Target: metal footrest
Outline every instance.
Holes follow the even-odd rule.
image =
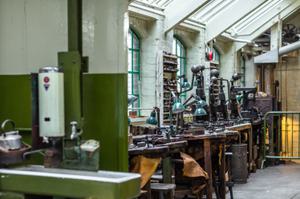
[[[150,187],[152,191],[163,192],[167,192],[174,191],[176,189],[176,185],[175,184],[159,183],[151,183]]]

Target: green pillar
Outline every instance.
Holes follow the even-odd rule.
[[[82,54],[82,0],[68,0],[68,50],[71,51],[79,51],[80,54]]]
[[[63,67],[64,73],[65,107],[65,128],[67,137],[70,133],[70,121],[77,121],[80,127],[82,127],[82,106],[81,99],[82,101],[81,88],[81,82],[82,78],[81,73],[82,63],[81,59],[82,55],[82,0],[68,0],[68,48],[69,52],[62,52],[58,53],[58,66]]]
[[[62,67],[64,71],[64,89],[65,97],[64,95],[65,101],[65,130],[66,136],[69,136],[71,130],[70,127],[70,121],[77,121],[79,125],[77,126],[82,127],[82,123],[81,100],[81,85],[80,81],[81,77],[81,59],[80,55],[78,51],[73,51],[71,52],[62,52],[58,53],[58,65]]]
[[[93,32],[84,33],[84,41],[88,41],[85,46],[88,48],[85,51],[89,57],[89,73],[83,75],[83,113],[85,122],[83,138],[95,138],[100,141],[101,146],[100,153],[100,169],[119,171],[124,171],[128,170],[128,158],[127,105],[127,53],[126,36],[128,32],[124,27],[128,26],[126,14],[128,7],[128,1],[120,0],[98,0],[96,1],[83,1],[84,7],[92,7],[93,9],[83,13],[84,22],[84,29],[88,29]]]

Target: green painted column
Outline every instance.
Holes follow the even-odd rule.
[[[81,55],[82,53],[82,0],[68,0],[68,47],[69,51],[79,51]]]
[[[85,121],[84,124],[84,132],[83,137],[86,139],[96,139],[100,141],[100,168],[105,170],[124,171],[128,169],[127,157],[128,153],[127,136],[127,121],[128,123],[127,114],[127,76],[123,74],[85,74],[83,77],[83,112]]]
[[[73,51],[69,52],[62,52],[58,53],[58,65],[63,68],[64,74],[64,87],[65,109],[65,133],[68,138],[71,132],[70,121],[77,121],[79,127],[82,127],[82,114],[81,109],[82,111],[81,94],[81,85],[80,81],[81,77],[80,73],[81,71],[81,59],[80,55],[78,51]]]
[[[83,75],[83,94],[84,138],[97,138],[100,142],[101,146],[100,153],[100,169],[119,171],[128,171],[128,160],[127,109],[127,43],[126,38],[128,31],[128,17],[127,15],[128,1],[120,0],[111,0],[107,1],[101,0],[96,1],[83,1],[83,8],[90,8],[89,10],[83,9],[83,30],[88,30],[90,31],[83,31],[83,55],[89,57],[89,73]]]

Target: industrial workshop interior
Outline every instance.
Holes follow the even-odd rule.
[[[300,0],[0,0],[0,199],[252,199],[300,199],[300,80],[300,7]]]

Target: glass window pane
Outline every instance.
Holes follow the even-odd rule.
[[[128,73],[128,94],[133,94],[132,89],[132,74]]]
[[[177,66],[178,69],[177,76],[180,76],[181,74],[181,68],[182,68],[181,64],[181,60],[179,57],[177,60],[178,65]]]
[[[177,76],[184,75],[185,75],[186,69],[186,50],[183,44],[175,37],[174,36],[173,43],[173,52],[178,58],[178,69]],[[180,90],[180,83],[178,83],[178,87]],[[183,95],[183,98],[186,98],[186,95]],[[181,82],[183,81],[181,78]]]
[[[213,53],[214,57],[213,55],[213,61],[218,62],[216,63],[220,63],[220,55],[218,51],[214,48],[213,49]]]
[[[133,74],[133,90],[134,94],[139,94],[139,76],[137,74]]]
[[[130,50],[128,52],[128,71],[132,71],[132,54]]]
[[[130,94],[134,95],[138,97],[138,99],[133,105],[133,106],[128,107],[138,108],[140,103],[139,90],[139,82],[140,76],[139,72],[140,68],[140,42],[138,37],[131,29],[128,34],[128,42],[127,40],[128,46],[128,94]]]
[[[133,39],[132,37],[133,41],[133,49],[139,49],[140,48],[139,45],[139,40],[136,35],[133,35]]]
[[[133,104],[134,105],[130,107],[134,108],[139,108],[139,102],[138,101],[140,100],[136,100]]]
[[[133,51],[133,58],[132,63],[133,61],[132,66],[133,64],[133,69],[134,71],[138,71],[139,69],[139,53],[135,51]]]

